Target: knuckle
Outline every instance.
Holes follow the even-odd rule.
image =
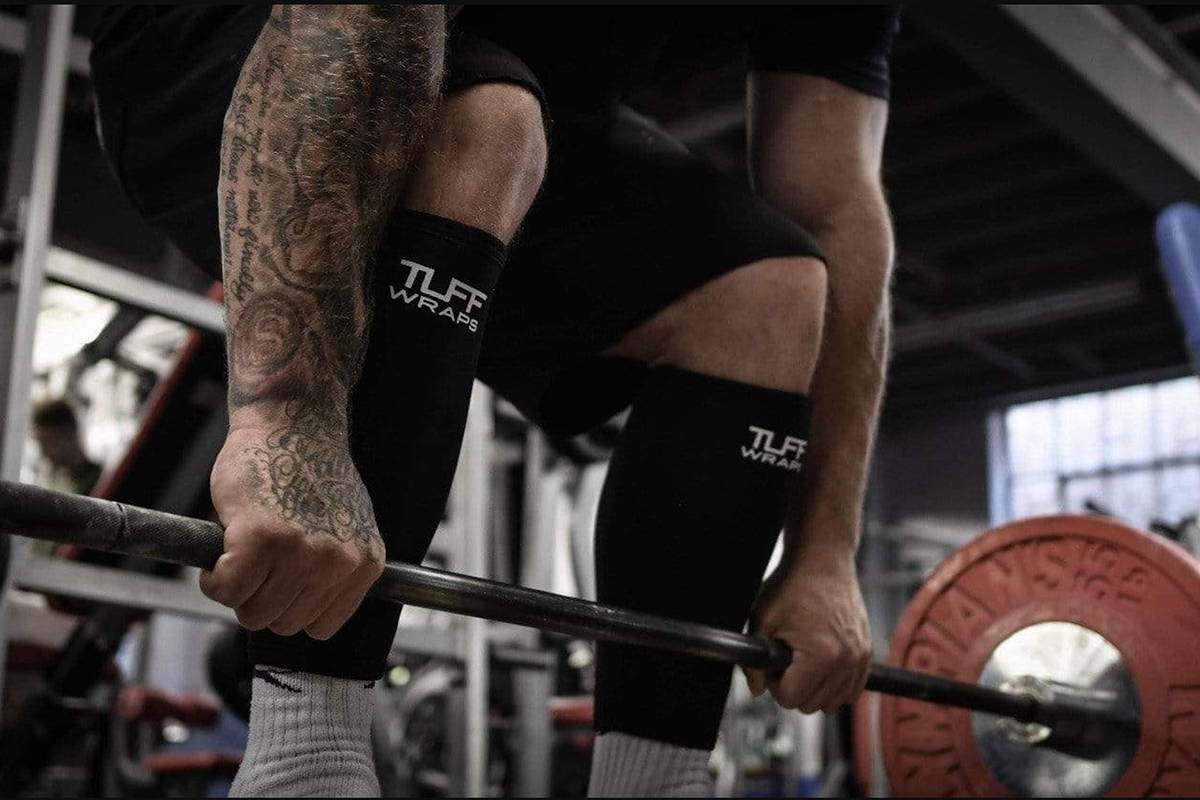
[[[823,673],[829,672],[837,668],[842,659],[842,653],[840,648],[836,645],[823,645],[816,649],[813,655],[812,662],[815,671]]]
[[[219,604],[231,607],[229,590],[220,585],[207,585],[201,584],[202,593],[210,599]]]
[[[335,554],[331,554],[329,561],[329,573],[341,584],[353,584],[357,577],[364,568],[361,558],[352,550],[345,548],[339,548]]]
[[[238,586],[230,583],[223,572],[206,576],[202,574],[199,583],[199,587],[205,596],[219,604],[232,608],[237,601]]]
[[[797,709],[804,699],[803,693],[799,691],[797,687],[785,684],[780,684],[773,688],[772,694],[780,705],[788,709]]]
[[[322,538],[305,541],[302,553],[302,558],[307,565],[320,572],[336,572],[342,567],[345,557],[344,550],[337,541]]]
[[[261,524],[254,527],[247,535],[248,544],[250,548],[268,556],[274,556],[285,553],[295,544],[295,537],[282,526]]]
[[[359,548],[346,548],[341,552],[342,565],[349,578],[356,579],[373,571],[377,562],[370,553],[366,552]]]
[[[369,559],[369,555],[360,548],[352,544],[348,544],[339,547],[338,552],[339,562],[345,567],[351,570],[356,570],[366,565]]]
[[[231,518],[225,526],[223,539],[226,552],[230,552],[253,542],[256,525],[239,516]]]
[[[219,603],[222,602],[223,588],[215,579],[212,573],[204,572],[200,574],[198,584],[201,591],[206,597]]]
[[[360,567],[364,572],[370,583],[374,583],[383,573],[385,568],[385,564],[382,560],[374,558],[368,558]]]

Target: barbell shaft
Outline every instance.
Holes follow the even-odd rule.
[[[750,636],[700,624],[676,620],[498,582],[415,565],[389,562],[370,594],[389,601],[531,627],[555,633],[641,646],[779,673],[792,662],[792,650],[782,641],[761,636]],[[24,536],[207,569],[211,569],[223,551],[223,531],[217,523],[0,480],[0,533]],[[1123,710],[1073,699],[1050,702],[875,662],[870,668],[867,690],[1006,716],[1063,731],[1103,726],[1118,735],[1137,735],[1138,721]]]

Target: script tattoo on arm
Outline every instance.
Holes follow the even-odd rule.
[[[348,408],[350,393],[360,371],[369,332],[370,257],[408,167],[431,120],[440,87],[444,23],[441,6],[276,6],[244,65],[225,119],[218,190],[226,309],[231,431],[244,425],[264,432],[259,445],[246,454],[246,486],[284,519],[306,532],[347,540],[374,526],[371,505],[348,453]]]

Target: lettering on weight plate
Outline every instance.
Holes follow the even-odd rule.
[[[390,298],[449,320],[455,324],[465,326],[472,332],[477,332],[480,322],[479,311],[488,297],[485,293],[464,282],[452,277],[443,281],[434,269],[403,258],[400,263],[409,270],[402,285],[388,284]]]
[[[1200,760],[1200,716],[1193,710],[1200,707],[1200,686],[1171,685],[1168,708],[1169,729],[1169,741],[1157,774],[1146,796],[1197,796],[1200,792],[1200,770],[1195,769]]]
[[[752,437],[751,444],[741,446],[741,453],[743,458],[768,465],[776,466],[789,471],[799,472],[801,468],[801,459],[806,449],[807,441],[798,437],[782,435],[762,427],[752,425],[747,427]]]

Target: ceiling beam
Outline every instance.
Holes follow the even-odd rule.
[[[954,212],[1024,193],[1053,188],[1063,183],[1084,177],[1095,171],[1093,166],[1079,159],[1048,161],[1047,155],[1023,159],[1015,156],[995,163],[984,162],[971,171],[953,171],[948,175],[930,176],[929,180],[891,187],[894,220],[901,224]]]
[[[935,148],[916,142],[908,144],[891,140],[885,150],[885,162],[884,173],[886,180],[912,177],[923,177],[931,171],[958,167],[954,163],[975,159],[998,152],[1005,152],[1051,136],[1041,124],[1032,121],[1027,124],[1021,124],[1000,128],[984,134],[961,137]]]
[[[1102,5],[1005,5],[1006,11],[1183,165],[1195,177],[1200,179],[1200,148],[1196,147],[1200,121],[1200,70],[1187,52],[1169,45],[1174,40],[1140,9],[1132,9],[1121,17]]]
[[[968,337],[975,338],[1043,326],[1131,307],[1141,302],[1142,294],[1138,280],[1128,279],[1040,296],[1029,299],[937,316],[898,325],[895,329],[893,351],[899,355],[962,341]]]
[[[1155,209],[1183,199],[1200,202],[1200,148],[1195,147],[1196,131],[1200,130],[1200,94],[1155,51],[1106,8],[1093,5],[985,6],[960,4],[913,4],[906,11],[933,38],[948,46],[988,80],[1027,107],[1040,120],[1077,147]]]
[[[1017,273],[1040,274],[1069,271],[1105,269],[1116,259],[1124,260],[1123,271],[1129,271],[1153,265],[1156,257],[1152,238],[1140,227],[1121,226],[1115,229],[1110,225],[1099,227],[1090,224],[1085,227],[1076,226],[1072,229],[1076,237],[1048,242],[1044,240],[1016,240],[1007,244],[989,249],[986,253],[972,254],[968,272],[963,273],[963,281],[987,284]]]
[[[1196,102],[1200,95],[1200,64],[1193,53],[1182,45],[1174,34],[1143,7],[1135,4],[1111,4],[1102,8],[1114,17],[1162,62],[1170,69],[1171,73],[1165,76],[1169,80],[1181,79],[1191,91],[1190,102]],[[1151,67],[1157,72],[1161,65],[1152,62]]]
[[[906,335],[906,331],[921,330],[921,326],[927,326],[935,330],[944,337],[943,343],[956,343],[980,359],[1002,369],[1026,383],[1034,381],[1036,373],[1034,367],[1026,360],[990,343],[974,332],[957,324],[949,318],[936,316],[910,301],[898,295],[893,295],[892,302],[895,310],[917,320],[897,327],[893,339],[893,352],[900,353],[898,346]]]
[[[1052,235],[1067,233],[1074,226],[1100,219],[1109,219],[1122,214],[1119,224],[1126,224],[1127,217],[1140,218],[1142,211],[1136,200],[1123,193],[1113,192],[1107,194],[1079,192],[1077,201],[1065,201],[1057,204],[1027,202],[1011,217],[1001,217],[992,207],[984,206],[981,210],[969,209],[968,213],[951,216],[948,212],[930,221],[906,223],[901,219],[898,227],[899,235],[919,245],[920,252],[927,258],[943,258],[952,253],[970,249],[979,249],[991,244],[1048,233]]]

